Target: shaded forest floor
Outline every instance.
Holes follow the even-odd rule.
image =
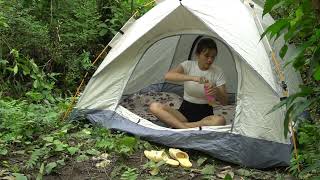
[[[173,167],[163,163],[154,163],[148,160],[143,154],[143,150],[139,150],[129,156],[124,156],[113,153],[107,154],[107,158],[103,159],[98,156],[93,156],[86,160],[80,162],[73,158],[68,159],[65,163],[65,165],[55,169],[52,173],[43,176],[43,179],[54,180],[69,180],[108,179],[112,180],[117,179],[141,179],[160,180],[164,179],[171,180],[191,180],[214,179],[232,179],[236,180],[255,179],[263,179],[267,180],[271,179],[282,180],[293,180],[295,178],[288,174],[285,168],[276,168],[260,170],[247,168],[221,161],[196,151],[188,151],[193,167],[188,169],[185,169],[181,167]],[[5,158],[8,163],[15,166],[23,166],[22,160],[29,157],[21,155],[19,156]],[[14,179],[11,172],[5,170],[6,168],[0,165],[0,179]],[[37,177],[38,171],[28,172],[28,179],[33,179]],[[97,165],[103,161],[107,162],[102,166],[97,168]],[[5,161],[1,159],[3,163]]]
[[[192,152],[191,160],[193,164],[193,167],[189,169],[185,169],[181,167],[174,167],[164,164],[159,167],[159,171],[157,175],[151,175],[152,168],[148,159],[144,155],[142,151],[138,151],[129,157],[113,156],[110,157],[111,163],[105,167],[96,167],[96,164],[100,162],[92,159],[79,163],[75,161],[70,161],[67,166],[59,170],[55,173],[49,176],[44,177],[44,179],[51,179],[49,180],[62,179],[78,180],[83,179],[130,179],[136,176],[139,179],[162,179],[175,180],[179,179],[184,180],[220,179],[228,179],[227,173],[233,179],[267,179],[265,180],[274,179],[295,179],[286,173],[284,168],[278,168],[263,170],[245,168],[232,164],[213,159],[207,156],[206,157],[197,155],[196,152]],[[205,162],[199,162],[199,159]],[[129,172],[131,168],[133,171]]]

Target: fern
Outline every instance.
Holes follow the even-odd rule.
[[[35,149],[32,153],[30,159],[27,161],[26,166],[27,169],[33,169],[36,165],[43,154],[41,150],[42,149]]]
[[[136,171],[138,170],[135,168],[130,168],[128,167],[126,171],[122,174],[120,179],[123,180],[136,180],[138,175]]]
[[[101,139],[103,140],[99,140],[96,142],[96,146],[98,149],[107,150],[111,150],[115,149],[115,145],[114,141],[109,140],[105,139]]]

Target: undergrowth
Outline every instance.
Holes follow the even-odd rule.
[[[53,104],[37,104],[29,103],[24,100],[20,100],[6,99],[0,96],[0,169],[4,169],[8,176],[42,179],[42,177],[58,170],[63,167],[72,159],[78,162],[84,161],[94,156],[98,156],[103,153],[113,153],[120,156],[128,156],[137,150],[149,145],[136,138],[117,132],[111,132],[103,127],[95,126],[83,120],[75,122],[66,122],[61,120],[62,115],[69,103],[65,100],[60,100]]]

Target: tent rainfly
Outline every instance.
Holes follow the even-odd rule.
[[[85,89],[73,111],[73,115],[83,114],[92,122],[101,124],[105,127],[135,134],[147,140],[173,147],[193,149],[205,152],[219,159],[249,167],[262,168],[277,166],[287,166],[290,160],[291,144],[289,139],[285,137],[283,132],[284,110],[280,109],[268,114],[274,105],[280,102],[283,90],[275,69],[271,56],[278,53],[284,42],[282,37],[275,41],[271,41],[265,38],[260,41],[260,36],[266,27],[274,22],[270,15],[266,15],[262,18],[263,9],[252,1],[226,0],[164,0],[138,19],[131,18],[109,44],[111,50],[94,74]],[[213,126],[185,129],[173,129],[160,126],[135,114],[119,104],[120,100],[125,96],[149,90],[155,91],[172,92],[179,94],[183,91],[183,85],[164,81],[164,75],[169,69],[186,60],[194,59],[194,47],[198,40],[204,37],[213,38],[217,43],[219,53],[215,63],[222,68],[227,80],[227,91],[234,96],[235,107],[235,116],[232,123],[222,126]],[[283,71],[290,95],[298,91],[298,85],[301,81],[300,75],[288,65]],[[289,48],[285,59],[290,57],[294,52],[293,48]]]

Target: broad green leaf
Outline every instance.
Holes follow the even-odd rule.
[[[0,64],[2,64],[6,65],[8,62],[9,61],[5,60],[0,59]]]
[[[26,66],[21,64],[21,66],[23,70],[23,74],[26,75],[30,74],[30,70],[29,67]]]
[[[102,29],[99,33],[100,36],[103,36],[107,34],[108,32],[108,30],[106,29]]]
[[[12,53],[17,60],[19,57],[19,51],[15,50],[17,49],[12,49],[10,52],[11,55]]]
[[[30,97],[31,97],[31,99],[35,100],[33,101],[38,101],[44,99],[45,98],[44,95],[38,92],[34,92],[30,91],[25,94]]]
[[[198,167],[199,167],[208,159],[206,157],[202,157],[198,159],[197,162]]]
[[[121,138],[119,142],[121,144],[119,145],[124,145],[130,147],[134,147],[135,146],[137,142],[136,138],[132,137],[127,137],[129,136]]]
[[[87,135],[90,135],[91,133],[90,129],[83,129],[82,132]]]
[[[248,170],[244,169],[239,169],[237,170],[236,171],[236,172],[238,175],[247,177],[251,176],[252,173]]]
[[[0,155],[4,155],[3,156],[7,155],[8,151],[7,149],[2,149],[1,147],[0,151]]]
[[[99,27],[106,28],[108,28],[107,24],[103,23],[101,23],[97,26]]]
[[[48,142],[53,142],[54,138],[49,136],[50,137],[45,137],[42,139]]]
[[[311,59],[310,60],[310,68],[309,73],[312,73],[314,77],[315,72],[316,74],[317,69],[320,65],[320,46],[318,46],[315,50],[313,54]]]
[[[37,80],[36,79],[33,83],[33,87],[36,89],[37,89],[39,85],[39,81]]]
[[[233,180],[230,174],[227,174],[224,178],[224,180]]]
[[[87,154],[94,155],[99,155],[100,153],[101,152],[95,149],[90,149],[86,151]]]
[[[89,160],[89,157],[83,154],[79,156],[76,158],[77,163],[78,162],[80,162],[84,161]]]
[[[45,170],[46,168],[46,174],[50,174],[55,167],[57,167],[57,163],[56,162],[52,162],[48,164],[47,163]]]
[[[53,142],[56,146],[55,152],[56,151],[64,151],[67,146],[68,148],[68,145],[63,143],[59,140],[54,140],[54,142]]]
[[[59,164],[63,166],[65,165],[65,162],[64,161],[66,160],[62,159],[61,160],[57,160],[56,163]]]
[[[11,174],[15,176],[15,180],[28,180],[28,179],[24,174],[16,173]]]
[[[282,19],[278,20],[273,24],[266,29],[261,36],[261,37],[260,41],[266,34],[270,33],[270,40],[273,36],[278,35],[279,35],[284,28],[288,27],[289,23],[290,22],[286,19]]]
[[[42,180],[43,178],[44,171],[45,167],[44,163],[42,163],[38,174],[36,178],[36,180]]]
[[[60,152],[60,151],[64,151],[64,147],[66,147],[62,144],[58,144],[60,145],[56,145],[55,151]]]
[[[14,74],[15,76],[18,72],[18,68],[17,64],[16,64],[13,69]]]
[[[286,44],[284,45],[283,46],[280,50],[279,55],[281,58],[285,58],[284,57],[288,49],[288,46]]]
[[[290,22],[290,26],[292,27],[296,25],[297,22],[301,20],[303,15],[303,11],[302,6],[298,6],[300,7],[296,10],[295,15],[297,16],[292,20]]]
[[[296,57],[293,62],[293,66],[295,69],[299,69],[304,66],[306,62],[306,58],[302,55],[297,57]]]
[[[68,152],[72,155],[73,155],[80,150],[79,148],[75,147],[71,147],[67,148]]]
[[[212,165],[207,165],[201,170],[201,174],[204,175],[213,175],[215,172],[215,167]]]
[[[304,86],[305,85],[300,85],[300,89],[301,89],[299,93],[296,93],[296,96],[300,97],[304,97],[309,95],[313,93],[314,91],[312,87]]]
[[[284,99],[286,100],[283,100],[279,103],[275,105],[274,105],[272,109],[265,114],[267,115],[273,112],[278,109],[287,104],[288,99]]]
[[[61,144],[63,143],[59,140],[54,140],[53,143],[57,145],[60,144]]]
[[[313,78],[318,81],[319,79],[320,81],[320,66],[318,66],[315,71],[313,75]]]
[[[281,1],[279,0],[266,0],[265,2],[262,16],[263,16],[271,11],[273,7],[279,3]]]

